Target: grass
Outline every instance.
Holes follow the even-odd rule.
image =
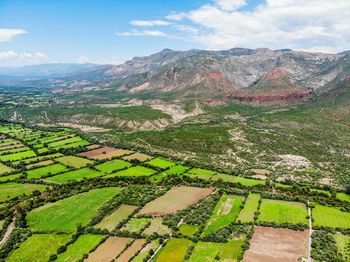
[[[5,165],[1,163],[0,164],[0,175],[8,173],[14,171],[14,169]]]
[[[169,169],[165,171],[166,174],[171,175],[180,175],[186,172],[189,168],[185,166],[179,164],[174,166],[173,166]]]
[[[27,223],[30,229],[40,231],[50,230],[55,231],[67,231],[71,232],[75,230],[78,224],[85,226],[101,206],[121,191],[121,188],[110,188],[95,189],[88,192],[79,194],[56,202],[47,204],[43,206],[33,210],[27,214]]]
[[[62,157],[56,158],[55,160],[67,166],[69,166],[75,168],[80,168],[85,167],[90,164],[94,163],[94,161],[80,157],[74,156],[64,156]]]
[[[212,214],[203,232],[204,236],[208,235],[234,222],[239,214],[241,204],[244,197],[225,194],[221,196],[221,197],[214,209]]]
[[[193,243],[189,240],[185,239],[179,239],[173,238],[168,240],[165,246],[160,252],[159,256],[157,257],[156,262],[168,262],[170,261],[175,262],[179,262],[183,261],[185,254],[187,250],[192,244]]]
[[[65,166],[61,164],[56,164],[52,165],[35,169],[27,171],[27,178],[30,179],[37,179],[46,176],[53,175],[64,172],[68,171],[69,169]]]
[[[85,140],[81,140],[81,141],[76,142],[56,147],[53,149],[61,149],[78,148],[83,147],[91,144],[89,143],[91,142],[89,142]]]
[[[314,192],[321,193],[329,197],[331,197],[331,193],[329,191],[320,189],[310,189],[310,192]]]
[[[158,239],[152,241],[143,248],[139,253],[139,254],[132,259],[131,262],[144,262],[146,258],[150,251],[151,250],[156,251],[160,244]]]
[[[61,262],[77,262],[82,260],[84,254],[88,254],[90,250],[91,250],[98,245],[101,240],[106,236],[103,235],[88,234],[84,235],[80,235],[76,241],[68,247],[66,251],[58,255],[57,260],[54,261]]]
[[[253,193],[249,194],[245,202],[245,204],[243,208],[239,214],[237,218],[237,221],[241,221],[241,223],[246,223],[253,222],[254,220],[254,214],[257,210],[259,205],[259,201],[261,197],[259,194],[251,194]]]
[[[217,173],[215,171],[199,168],[193,168],[187,172],[190,174],[197,175],[210,175],[208,176],[213,175]]]
[[[266,182],[262,180],[252,179],[241,177],[236,177],[235,182],[235,183],[239,183],[243,185],[244,186],[245,186],[249,187],[257,185],[264,185],[265,183]]]
[[[52,159],[57,157],[64,156],[60,153],[56,153],[54,154],[50,154],[48,155],[35,157],[26,159],[13,162],[11,163],[15,166],[17,166],[23,164],[28,164],[38,162],[44,160]]]
[[[200,242],[198,242],[195,246],[193,251],[190,257],[187,261],[190,262],[210,262],[215,261],[215,258],[218,254],[221,248],[222,244],[220,243]]]
[[[149,176],[155,173],[156,173],[156,171],[152,169],[141,166],[136,166],[129,168],[106,176],[103,178],[108,178],[120,176],[127,176],[125,177],[132,176]]]
[[[272,222],[280,224],[285,223],[299,224],[299,223],[303,224],[307,224],[307,210],[305,205],[301,203],[297,202],[286,201],[278,200],[263,199],[260,208],[260,214],[257,220],[259,222]]]
[[[164,235],[169,234],[171,233],[171,229],[162,223],[163,221],[163,219],[159,217],[155,218],[154,217],[151,221],[151,223],[143,232],[143,234],[148,235],[153,235],[151,234],[156,233],[159,235]]]
[[[137,208],[137,206],[122,204],[121,206],[117,208],[114,212],[102,219],[102,221],[94,226],[95,228],[106,229],[111,232],[119,223],[125,219],[134,212]]]
[[[336,196],[337,199],[344,201],[350,202],[350,195],[349,195],[345,193],[337,193]]]
[[[199,226],[188,224],[181,224],[179,227],[179,231],[182,235],[186,236],[191,237],[198,231],[199,227]]]
[[[127,231],[133,233],[138,233],[138,234],[142,232],[151,221],[151,218],[133,218],[120,230]]]
[[[71,236],[67,234],[34,234],[29,237],[22,243],[21,243],[19,248],[14,250],[6,259],[6,261],[11,262],[19,262],[17,261],[26,262],[47,262],[51,255],[55,254],[58,248],[63,245],[71,239]]]
[[[1,155],[0,157],[0,161],[4,162],[11,161],[15,161],[27,158],[34,157],[36,156],[35,152],[32,150],[27,150],[29,151],[20,152],[12,154],[5,155]]]
[[[166,169],[176,165],[174,162],[161,158],[158,157],[146,162],[145,163],[153,167],[161,168],[162,169]]]
[[[235,239],[229,240],[224,244],[223,245],[220,251],[219,256],[220,257],[219,261],[224,261],[222,262],[231,261],[237,261],[239,256],[242,251],[242,245],[244,241],[244,238],[240,238],[242,239]]]
[[[104,173],[88,168],[82,168],[82,169],[71,171],[54,176],[43,179],[46,181],[60,183],[66,183],[72,181],[80,181],[84,179],[99,177],[104,175]]]
[[[48,144],[48,148],[54,148],[62,146],[67,144],[71,144],[73,143],[82,141],[82,138],[78,136],[76,136],[74,137],[65,139],[54,142]]]
[[[3,202],[23,194],[28,195],[32,193],[34,190],[44,191],[46,187],[47,186],[35,184],[31,184],[11,183],[2,183],[4,184],[0,184],[0,202]]]
[[[350,236],[348,235],[344,235],[339,233],[337,234],[333,234],[334,239],[336,240],[336,244],[338,249],[338,252],[342,255],[342,259],[345,261],[350,261]]]
[[[215,175],[210,179],[215,181],[220,180],[224,182],[235,183],[237,177],[232,175],[222,174],[219,174]]]
[[[344,212],[339,209],[340,208],[333,207],[329,207],[320,205],[316,205],[313,209],[312,212],[312,216],[314,221],[313,224],[315,226],[320,226],[334,228],[340,228],[349,229],[350,227],[350,212]]]
[[[102,172],[108,173],[112,173],[119,170],[126,168],[131,166],[132,164],[128,162],[121,160],[117,159],[115,160],[109,161],[96,166],[94,167],[98,170]]]

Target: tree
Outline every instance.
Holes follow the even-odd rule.
[[[350,195],[350,184],[347,184],[346,187],[346,194]]]

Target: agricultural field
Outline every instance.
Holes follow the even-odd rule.
[[[261,198],[259,194],[252,194],[252,193],[247,196],[243,209],[240,212],[237,218],[237,221],[239,221],[242,223],[249,223],[254,221],[254,216],[255,212],[257,212],[259,205],[259,201]]]
[[[156,258],[156,262],[169,262],[167,261],[180,262],[184,260],[185,254],[187,250],[192,244],[193,243],[189,240],[185,239],[179,239],[173,238],[169,240],[168,240],[166,244],[162,249],[160,252],[159,256]]]
[[[154,218],[149,222],[151,222],[149,226],[143,231],[143,234],[148,235],[153,235],[151,234],[156,233],[159,235],[164,235],[169,234],[173,231],[170,231],[172,230],[162,223],[162,218],[160,217],[156,217],[158,218]]]
[[[111,232],[118,224],[124,220],[136,210],[139,207],[130,205],[123,204],[117,208],[114,212],[102,219],[103,220],[94,226],[95,228],[106,229]]]
[[[86,159],[81,157],[73,156],[63,156],[61,157],[55,159],[55,160],[60,163],[66,166],[76,168],[81,168],[91,164],[94,163],[92,160]]]
[[[11,183],[2,183],[4,184],[0,184],[0,203],[22,195],[28,195],[37,190],[40,191],[44,191],[46,187],[45,185],[31,184]]]
[[[14,169],[5,165],[1,163],[0,164],[0,175],[1,175],[12,172],[13,170],[14,172]]]
[[[341,254],[342,259],[345,261],[350,261],[350,236],[341,234],[337,233],[339,234],[333,234],[334,239],[336,240],[336,244],[340,254]]]
[[[145,162],[145,164],[150,165],[152,167],[163,169],[166,169],[176,165],[174,162],[161,158],[155,158],[149,161]]]
[[[157,172],[156,171],[142,166],[136,166],[126,169],[122,170],[118,172],[110,174],[106,176],[104,176],[104,178],[123,177],[131,177],[146,176],[150,176]]]
[[[214,209],[212,214],[203,232],[203,236],[208,235],[234,222],[239,214],[242,202],[244,198],[239,196],[225,194],[221,196],[221,197]]]
[[[108,161],[99,165],[95,166],[96,169],[100,171],[108,174],[111,173],[116,172],[116,171],[130,167],[131,167],[131,163],[121,160],[118,159],[114,160]]]
[[[151,218],[133,218],[120,230],[133,233],[137,233],[140,234],[151,222]]]
[[[49,177],[44,179],[44,181],[59,183],[67,183],[71,181],[80,181],[84,179],[86,179],[98,177],[105,175],[104,173],[88,168],[83,168],[76,170],[67,172],[59,174],[59,175]]]
[[[83,258],[84,254],[89,254],[90,250],[96,247],[104,237],[103,235],[91,234],[86,234],[78,237],[78,238],[75,242],[68,246],[67,250],[62,253],[60,253],[55,261],[60,262],[64,262],[68,261],[73,262],[77,262],[81,260]]]
[[[85,261],[88,262],[100,262],[111,261],[116,258],[116,257],[122,253],[126,246],[132,242],[132,238],[122,238],[111,236],[104,242],[93,252],[91,253]]]
[[[198,202],[212,193],[212,189],[208,188],[203,188],[187,187],[184,186],[180,187],[174,187],[164,195],[151,202],[147,203],[140,211],[139,214],[142,215],[160,216],[162,215],[174,213],[179,210],[186,208],[188,206]]]
[[[337,228],[350,229],[350,212],[344,212],[339,209],[339,208],[323,206],[321,205],[316,205],[312,210],[312,215],[314,222],[313,221],[314,226]]]
[[[301,203],[288,201],[277,200],[263,199],[260,208],[260,214],[257,220],[259,222],[271,222],[279,224],[287,223],[298,224],[307,224],[307,210],[305,205]]]
[[[304,257],[307,255],[308,237],[308,231],[297,231],[286,229],[279,228],[255,227],[253,236],[251,240],[249,249],[245,252],[243,260],[249,262],[261,261],[262,262],[297,261],[300,257]]]
[[[13,262],[23,261],[24,262],[31,262],[33,261],[44,262],[48,261],[51,255],[55,254],[58,248],[63,245],[71,239],[71,235],[65,234],[34,234],[29,237],[21,244],[19,248],[14,250],[6,259],[6,261]]]
[[[220,249],[222,245],[221,243],[199,242],[197,243],[196,243],[193,251],[189,259],[187,260],[190,262],[208,262],[215,261],[215,259],[218,255],[220,251]]]
[[[160,246],[159,241],[160,240],[154,240],[149,243],[142,249],[141,250],[138,254],[138,255],[134,257],[131,261],[132,262],[144,262],[146,258],[151,250],[154,251]]]
[[[167,170],[164,172],[168,175],[181,175],[185,173],[189,168],[185,166],[179,164],[171,167]]]
[[[146,242],[144,239],[135,239],[132,244],[125,250],[123,252],[116,260],[115,258],[115,262],[122,262],[129,261],[132,257],[136,256],[135,255],[142,247]]]
[[[0,176],[0,182],[8,182],[16,180],[20,177],[23,176],[23,173],[17,173],[19,174],[14,174],[2,176]]]
[[[123,157],[123,159],[129,161],[136,160],[142,162],[144,162],[152,159],[153,157],[149,155],[142,153],[136,152],[136,153],[129,155]]]
[[[50,176],[68,171],[70,170],[65,166],[61,164],[55,164],[50,166],[42,167],[38,168],[27,171],[26,171],[28,180],[29,179],[38,179],[43,177]]]
[[[181,224],[179,227],[179,231],[182,235],[191,237],[192,236],[198,231],[199,227],[199,226],[188,224]]]
[[[350,202],[350,195],[343,193],[337,193],[336,196],[336,198],[343,201]]]
[[[104,188],[100,189],[95,189],[88,192],[79,194],[56,202],[48,204],[33,210],[27,216],[27,222],[30,229],[36,231],[64,231],[71,232],[75,230],[78,224],[86,225],[91,218],[102,205],[121,191],[119,188]]]

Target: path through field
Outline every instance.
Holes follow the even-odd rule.
[[[4,235],[4,236],[0,242],[0,246],[4,244],[4,242],[5,244],[7,240],[14,229],[15,227],[15,223],[16,219],[15,216],[12,220],[12,221],[9,225]]]
[[[311,253],[312,236],[313,231],[312,226],[311,209],[309,205],[309,201],[307,202],[308,208],[308,217],[309,215],[308,222],[309,228],[308,245],[308,251],[307,262],[312,262]]]

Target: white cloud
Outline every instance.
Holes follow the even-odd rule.
[[[117,35],[122,36],[147,36],[160,37],[164,37],[167,35],[164,32],[156,30],[143,30],[141,31],[133,29],[133,30],[125,32],[118,32]]]
[[[33,53],[21,52],[23,53],[18,53],[12,50],[1,52],[0,53],[0,66],[19,66],[35,64],[49,63],[53,62],[46,54],[39,52]]]
[[[134,20],[130,22],[131,25],[138,26],[166,26],[171,24],[172,23],[167,21],[161,20]]]
[[[100,64],[112,64],[116,65],[125,62],[125,60],[115,57],[106,58],[92,59],[91,59],[87,56],[83,54],[79,56],[77,60],[77,63],[83,64],[87,63]]]
[[[307,50],[337,52],[350,48],[350,1],[342,0],[268,0],[248,11],[239,9],[247,3],[243,0],[217,0],[209,4],[204,5],[197,9],[187,12],[171,13],[165,18],[180,22],[186,20],[187,25],[189,21],[200,32],[197,34],[192,34],[188,31],[189,38],[206,46],[211,49],[222,49],[236,47],[248,47],[252,48],[263,47],[268,47],[273,49],[286,48],[290,48],[300,50]]]
[[[12,29],[0,28],[0,42],[7,42],[12,40],[15,36],[27,33],[25,30],[21,29]]]
[[[173,26],[175,27],[173,28],[175,28],[180,31],[183,32],[185,32],[193,34],[196,34],[200,31],[196,28],[191,26],[181,24],[177,24]]]

